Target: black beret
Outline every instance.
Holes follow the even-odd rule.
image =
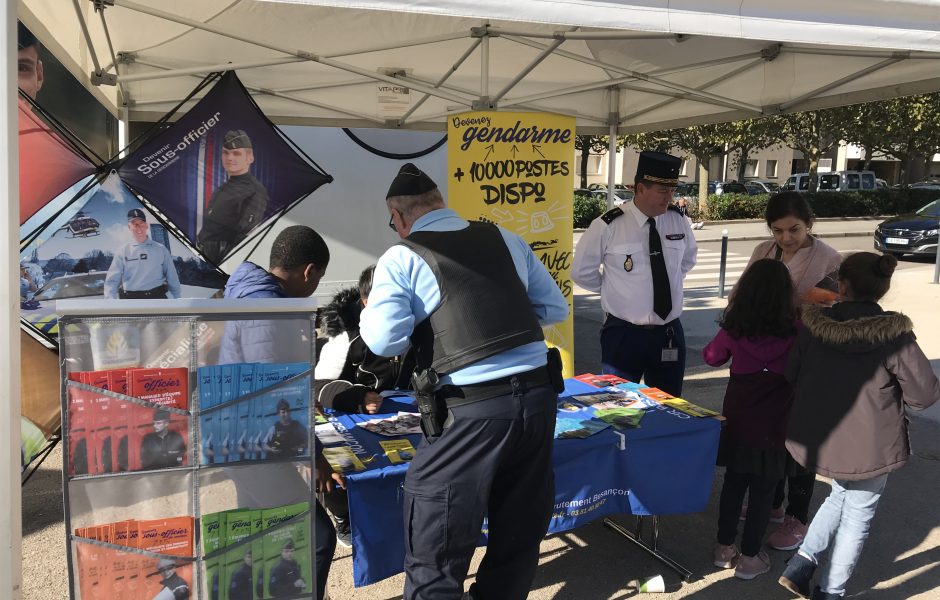
[[[649,151],[640,152],[636,175],[636,179],[671,186],[677,186],[679,172],[683,159],[665,153]]]
[[[222,146],[226,149],[232,150],[242,148],[252,149],[251,139],[244,130],[231,130],[225,133]]]
[[[412,163],[405,163],[400,169],[390,186],[386,198],[397,196],[417,196],[437,188],[437,184],[425,173]]]
[[[127,221],[132,221],[136,219],[140,219],[141,220],[146,221],[146,216],[143,210],[139,209],[138,207],[127,212]]]
[[[294,548],[294,540],[289,538],[285,544],[283,545],[282,549],[289,549],[293,550]]]
[[[161,409],[157,409],[154,414],[153,421],[170,421],[170,415],[169,411]]]

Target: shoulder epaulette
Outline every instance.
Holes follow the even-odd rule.
[[[667,208],[680,214],[682,214],[682,212],[678,206],[674,204],[670,204]]]
[[[602,215],[601,218],[605,223],[609,225],[612,221],[619,217],[623,215],[623,210],[619,207],[615,207]]]

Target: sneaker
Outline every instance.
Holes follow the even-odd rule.
[[[771,547],[777,550],[792,550],[798,548],[802,543],[807,531],[807,526],[791,515],[786,515],[783,523],[768,537],[767,542]]]
[[[809,598],[811,581],[817,567],[815,562],[799,553],[795,553],[787,562],[787,566],[778,581],[778,583],[787,589],[803,598]]]
[[[351,533],[347,530],[345,531],[337,531],[336,535],[337,543],[341,546],[345,548],[352,548]]]
[[[774,523],[783,523],[785,518],[785,510],[782,506],[771,509],[769,522]],[[742,507],[739,517],[740,522],[746,520],[748,505],[744,504]]]
[[[728,569],[735,568],[741,555],[735,545],[726,545],[716,544],[713,553],[713,564],[717,567],[723,569]]]
[[[735,577],[746,580],[750,580],[760,575],[769,571],[771,567],[770,559],[766,552],[760,551],[758,554],[752,557],[741,555],[734,573]]]

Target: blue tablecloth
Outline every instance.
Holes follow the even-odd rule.
[[[718,445],[720,422],[711,418],[695,418],[658,405],[643,417],[640,428],[625,430],[606,429],[588,438],[556,440],[553,459],[556,483],[555,505],[549,532],[555,533],[572,529],[602,517],[616,514],[661,515],[697,512],[705,508],[710,494]],[[371,584],[402,572],[404,553],[402,502],[402,486],[407,465],[392,465],[378,442],[387,439],[354,424],[377,416],[345,415],[334,419],[334,425],[350,443],[354,452],[368,463],[367,470],[347,475],[353,556],[354,583],[357,587]],[[563,397],[600,391],[593,387],[575,380],[567,380]],[[419,447],[421,435],[411,436],[412,445]],[[564,412],[564,417],[577,417],[580,413]]]

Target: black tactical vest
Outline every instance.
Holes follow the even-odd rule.
[[[446,374],[504,351],[544,339],[542,330],[503,238],[497,227],[486,223],[471,221],[469,227],[456,231],[422,231],[413,233],[400,243],[424,259],[433,271],[441,292],[441,303],[428,318],[416,325],[411,341],[416,353],[418,367],[432,366],[437,373]]]

